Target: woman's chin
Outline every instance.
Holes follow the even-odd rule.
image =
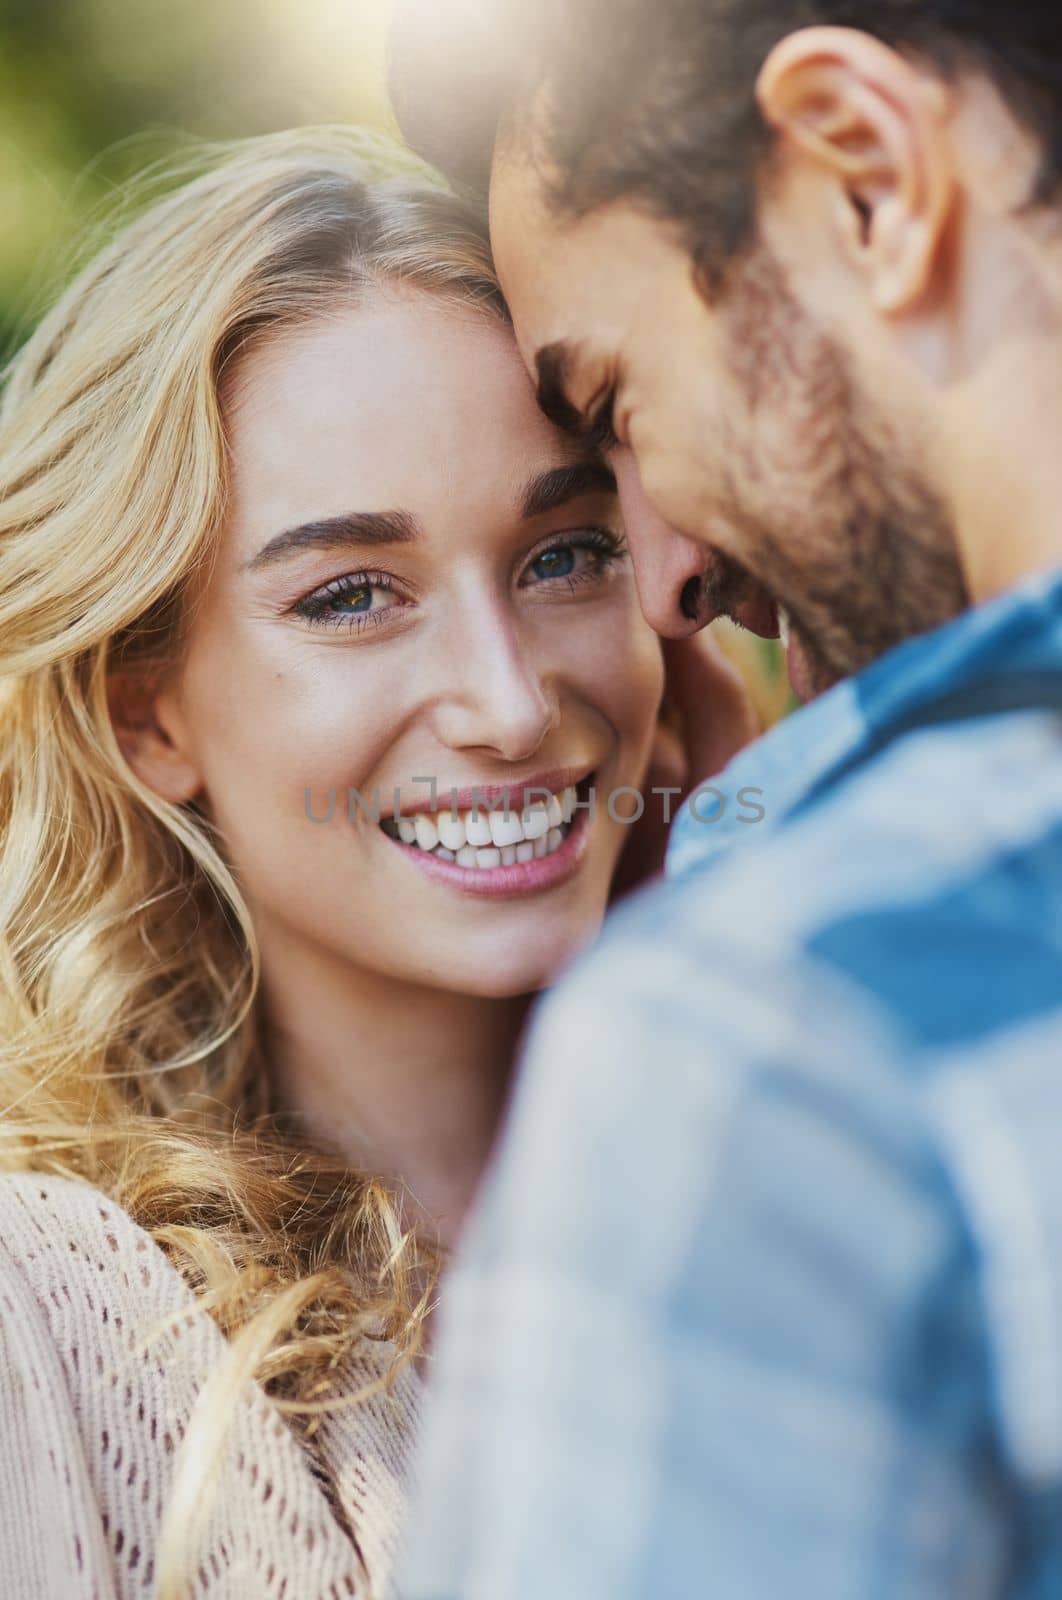
[[[563,971],[566,961],[554,961],[547,966],[522,967],[493,973],[480,972],[474,975],[469,974],[455,982],[454,989],[480,998],[498,1000],[515,999],[538,993],[550,987]]]
[[[491,959],[485,959],[454,974],[450,986],[455,991],[490,999],[513,999],[545,990],[558,981],[566,968],[593,940],[601,926],[601,918],[597,918],[576,934],[566,929],[561,935],[542,941],[546,947],[539,951],[526,948],[509,952],[508,957],[499,960],[496,948]]]

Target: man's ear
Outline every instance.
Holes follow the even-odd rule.
[[[150,675],[130,669],[118,669],[108,678],[107,695],[112,724],[119,747],[132,770],[145,785],[166,800],[178,805],[194,799],[203,788],[202,776],[191,754],[183,719],[178,709],[176,696],[170,688],[162,688]]]
[[[756,89],[760,110],[781,141],[779,159],[795,158],[810,166],[835,191],[832,211],[843,250],[865,277],[873,304],[883,314],[906,311],[927,293],[940,260],[957,189],[947,128],[951,97],[942,81],[873,37],[855,29],[812,26],[789,35],[774,48],[761,69]]]

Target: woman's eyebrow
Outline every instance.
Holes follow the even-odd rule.
[[[243,566],[243,571],[258,570],[310,549],[373,545],[406,544],[416,541],[420,535],[420,527],[413,515],[403,511],[352,512],[308,522],[286,530],[274,536],[251,558]]]
[[[602,461],[587,460],[545,470],[531,477],[524,487],[521,503],[521,515],[525,520],[542,515],[563,506],[576,499],[593,494],[615,494],[617,487],[614,474]]]

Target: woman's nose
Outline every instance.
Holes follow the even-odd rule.
[[[559,720],[558,698],[552,676],[539,665],[514,620],[494,616],[474,627],[457,628],[454,655],[445,674],[445,688],[435,703],[436,732],[443,743],[454,749],[482,749],[512,763],[532,757]]]
[[[711,562],[710,548],[677,532],[657,513],[646,497],[632,450],[624,449],[613,452],[609,459],[617,479],[621,507],[641,608],[648,624],[664,638],[683,638],[698,631],[715,617],[706,601],[703,578]]]

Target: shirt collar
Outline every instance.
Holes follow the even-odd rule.
[[[887,733],[921,706],[974,680],[1032,673],[1062,674],[1062,568],[1028,577],[1015,587],[934,630],[903,643],[865,669],[786,718],[740,753],[723,772],[691,796],[676,816],[669,843],[666,871],[671,878],[702,868],[737,842],[756,840],[779,825],[811,792],[825,789]],[[761,808],[766,815],[754,822],[755,808]]]

